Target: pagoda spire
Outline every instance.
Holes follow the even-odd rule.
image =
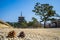
[[[22,10],[21,12],[21,17],[22,15]]]

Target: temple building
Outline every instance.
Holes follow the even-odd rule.
[[[51,27],[56,28],[60,28],[60,19],[55,19],[57,20],[53,20],[51,26]]]

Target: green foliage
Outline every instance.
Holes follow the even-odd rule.
[[[43,22],[44,20],[44,26],[45,28],[45,24],[48,19],[56,14],[54,10],[53,11],[53,6],[52,6],[48,4],[44,4],[36,3],[35,7],[34,5],[34,10],[31,11],[35,12],[35,15],[38,15]]]
[[[13,27],[18,28],[20,27],[20,25],[17,21],[16,23],[13,23]]]
[[[42,26],[41,25],[37,20],[36,18],[32,17],[32,21],[29,22],[28,25],[29,26],[33,28],[37,28]]]
[[[34,23],[38,22],[36,18],[32,17],[33,23]]]
[[[32,17],[33,22],[32,20],[33,23],[33,27],[37,28],[40,27],[41,27],[41,25],[37,20],[36,18]]]
[[[13,23],[9,22],[5,22],[11,25],[12,27],[13,25]]]
[[[22,22],[21,24],[22,28],[26,28],[27,27],[27,23],[26,22]]]
[[[34,23],[30,21],[28,24],[28,26],[32,26],[33,24]]]

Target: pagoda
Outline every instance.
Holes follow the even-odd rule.
[[[21,16],[18,17],[18,23],[21,23],[25,21],[24,16],[23,18],[22,13],[21,11]]]

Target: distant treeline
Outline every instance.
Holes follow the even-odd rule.
[[[40,22],[38,22],[36,18],[32,17],[32,21],[26,22],[28,21],[20,22],[22,23],[18,22],[7,22],[7,23],[16,28],[41,28],[42,26]]]

